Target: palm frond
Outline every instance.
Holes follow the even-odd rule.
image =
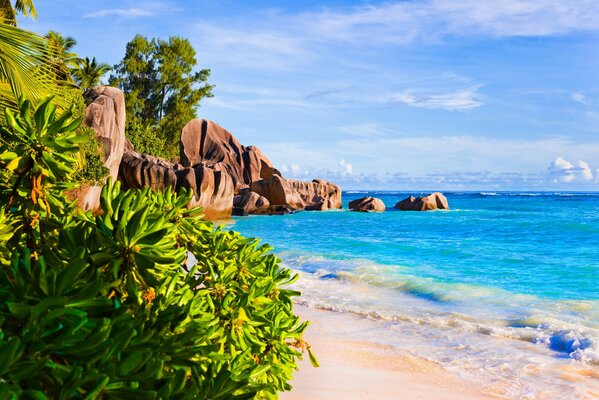
[[[52,84],[52,80],[48,70],[48,58],[47,43],[43,37],[31,32],[9,25],[0,23],[0,81],[8,84],[16,96],[24,95],[29,98],[42,98],[46,93],[45,87]]]

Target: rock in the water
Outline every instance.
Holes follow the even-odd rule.
[[[253,146],[244,146],[229,132],[214,122],[204,119],[193,119],[183,129],[180,142],[180,154],[181,164],[185,167],[193,167],[201,164],[205,166],[225,171],[233,180],[236,194],[244,186],[249,186],[255,181],[262,179],[270,179],[276,171],[270,160],[257,148]]]
[[[233,215],[245,215],[254,214],[266,209],[270,206],[270,202],[264,197],[254,192],[251,192],[248,188],[241,193],[233,198]]]
[[[338,209],[342,208],[341,191],[341,187],[326,181],[318,179],[315,179],[311,182],[307,182],[295,180],[287,180],[290,184],[299,194],[303,201],[305,210],[319,210]]]
[[[435,192],[427,196],[420,196],[417,198],[411,196],[399,202],[395,206],[395,208],[406,211],[426,211],[438,209],[443,209],[448,210],[449,208],[448,202],[445,196],[439,192]]]
[[[116,88],[108,86],[99,86],[86,91],[84,95],[86,99],[93,101],[87,107],[84,121],[86,125],[95,131],[99,142],[102,148],[102,161],[109,170],[109,176],[114,180],[118,178],[120,164],[123,156],[125,143],[125,102],[123,92]],[[79,206],[87,210],[98,208],[101,191],[101,186],[84,186],[74,193],[78,201]]]
[[[266,198],[272,206],[278,205],[282,206],[286,206],[293,210],[302,210],[305,208],[304,201],[298,192],[289,181],[278,175],[273,175],[271,179],[264,179],[253,182],[251,186],[252,191]]]
[[[206,219],[213,220],[226,219],[230,217],[233,206],[233,182],[230,176],[223,172],[200,165],[193,168],[187,168],[175,171],[177,182],[176,187],[178,191],[181,188],[193,189],[194,195],[189,206],[194,207],[198,206],[202,208]]]
[[[354,200],[349,203],[349,207],[351,211],[370,212],[382,212],[386,210],[386,207],[381,199],[368,196],[362,198]]]

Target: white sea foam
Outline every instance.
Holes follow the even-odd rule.
[[[352,313],[378,322],[380,329],[365,333],[367,339],[411,350],[469,378],[500,387],[507,398],[586,398],[588,391],[599,389],[599,383],[588,377],[588,368],[596,370],[599,363],[599,349],[598,302],[552,302],[525,295],[516,295],[494,288],[434,282],[428,279],[411,276],[402,267],[381,265],[367,260],[332,260],[319,256],[284,256],[287,266],[300,271],[302,277],[294,286],[303,292],[302,301],[305,305],[340,312]]]

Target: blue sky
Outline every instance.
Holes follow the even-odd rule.
[[[599,2],[592,0],[573,1],[553,0],[474,0],[372,1],[232,2],[156,0],[110,1],[37,0],[38,22],[22,21],[21,26],[43,33],[53,28],[78,40],[77,52],[115,65],[123,56],[125,45],[136,33],[163,38],[176,34],[189,38],[197,51],[200,67],[212,69],[210,82],[216,85],[213,98],[203,101],[198,115],[218,122],[245,143],[259,146],[288,177],[331,179],[348,189],[599,190]]]

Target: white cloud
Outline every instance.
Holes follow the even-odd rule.
[[[296,176],[302,173],[302,169],[300,164],[295,163],[290,165],[290,172],[294,175]]]
[[[348,175],[354,174],[353,173],[353,168],[352,164],[348,163],[345,159],[341,159],[339,162],[339,167],[340,165],[343,169],[343,172]]]
[[[587,107],[591,105],[590,101],[586,95],[580,92],[575,92],[577,93],[572,93],[570,94],[570,98],[574,101]]]
[[[559,35],[574,32],[599,30],[599,2],[592,0],[566,1],[560,0],[505,0],[491,1],[469,0],[425,0],[421,1],[396,1],[379,4],[353,7],[343,7],[300,13],[286,13],[279,9],[259,12],[242,19],[229,18],[225,21],[209,22],[203,19],[185,34],[201,45],[203,54],[208,58],[247,69],[280,70],[307,64],[311,61],[323,58],[333,45],[347,43],[358,46],[408,45],[419,42],[438,42],[450,36],[482,36],[494,38],[529,36],[533,37]],[[142,9],[126,9],[103,10],[86,16],[101,16],[135,10],[139,13]]]
[[[588,182],[592,181],[594,177],[593,172],[588,163],[584,161],[578,161],[574,164],[562,157],[557,157],[551,164],[549,168],[549,173],[556,182],[570,183],[577,182]]]
[[[84,15],[83,18],[98,18],[112,16],[131,18],[151,16],[154,14],[148,10],[137,8],[130,8],[128,9],[116,8],[113,9],[106,9],[100,10],[90,13]]]
[[[404,104],[413,107],[432,109],[442,109],[452,111],[460,111],[472,109],[480,106],[483,104],[476,89],[472,89],[460,90],[449,93],[431,93],[411,91],[405,91],[392,96],[389,100],[390,102]]]
[[[496,37],[537,36],[555,35],[578,31],[599,30],[599,3],[593,0],[584,0],[565,2],[561,0],[503,0],[493,1],[467,0],[452,1],[442,0],[426,0],[415,2],[393,2],[352,8],[343,12],[333,12],[329,11],[305,15],[305,24],[311,31],[325,39],[332,40],[362,42],[366,44],[403,44],[421,40],[438,40],[445,36],[475,36],[482,35]]]
[[[599,142],[578,143],[563,137],[554,137],[538,139],[510,138],[493,138],[481,136],[429,136],[425,135],[399,136],[355,138],[317,144],[306,142],[271,142],[258,145],[276,166],[294,163],[300,164],[305,167],[299,169],[302,173],[306,170],[340,171],[339,160],[352,160],[353,177],[359,177],[358,171],[368,174],[373,173],[383,178],[384,174],[401,172],[412,178],[424,177],[432,173],[460,178],[459,174],[465,171],[486,171],[493,176],[510,173],[536,180],[542,179],[535,175],[540,174],[545,183],[561,183],[560,177],[568,174],[568,170],[573,170],[577,179],[572,183],[588,185],[593,181],[588,180],[590,166],[599,167]],[[547,163],[555,158],[556,149],[559,149],[563,161],[558,161],[553,170],[548,170]],[[588,165],[567,161],[569,160],[584,160]],[[501,179],[505,181],[509,175],[502,175]],[[591,171],[596,179],[599,175]],[[318,177],[314,175],[305,178]]]

